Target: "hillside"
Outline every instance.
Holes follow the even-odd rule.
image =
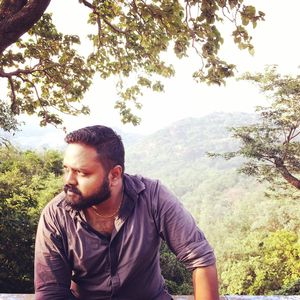
[[[256,119],[254,115],[243,113],[215,113],[198,119],[193,118],[189,119],[185,119],[142,139],[135,144],[127,148],[126,160],[127,172],[132,173],[136,173],[151,177],[159,178],[171,187],[175,193],[181,197],[203,183],[203,181],[219,176],[218,174],[234,173],[242,161],[237,159],[229,161],[221,159],[211,159],[207,156],[207,152],[221,152],[233,150],[237,148],[237,143],[230,136],[228,128],[252,122]]]
[[[207,160],[206,152],[217,152],[230,151],[237,148],[237,144],[230,136],[229,128],[231,127],[253,122],[255,117],[254,115],[243,113],[215,113],[198,119],[194,118],[186,119],[175,123],[170,126],[155,133],[142,138],[139,142],[127,148],[127,163],[130,169],[143,170],[150,174],[157,171],[157,169],[163,167],[172,168],[172,164],[177,164],[189,166],[193,165],[201,160],[203,160],[210,165],[212,160]],[[218,168],[228,168],[228,163],[227,166],[218,166]]]
[[[126,163],[128,173],[135,173],[150,177],[159,179],[172,190],[192,213],[217,249],[217,251],[222,251],[218,247],[222,247],[224,242],[223,234],[236,238],[246,231],[260,230],[264,231],[286,228],[297,231],[300,227],[300,222],[295,221],[300,215],[297,203],[288,199],[276,200],[265,197],[266,185],[257,182],[254,178],[248,177],[237,172],[242,160],[238,159],[227,161],[223,159],[212,159],[207,156],[206,152],[223,152],[237,149],[238,145],[230,136],[228,129],[232,127],[255,122],[255,115],[243,113],[216,113],[197,119],[185,119],[142,139],[135,144],[127,148]]]

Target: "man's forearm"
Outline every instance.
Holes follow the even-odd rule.
[[[218,279],[216,267],[215,265],[211,265],[211,266],[200,268],[195,269],[193,272],[193,280],[194,294],[195,300],[219,300],[218,283]]]

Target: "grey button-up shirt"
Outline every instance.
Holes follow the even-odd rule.
[[[124,199],[119,216],[115,221],[115,228],[110,238],[105,237],[89,226],[83,213],[72,209],[65,204],[64,193],[60,194],[49,203],[42,212],[36,237],[35,260],[35,294],[37,300],[80,299],[119,299],[130,300],[171,299],[170,295],[166,292],[159,263],[160,238],[164,239],[180,261],[184,263],[188,269],[192,270],[198,267],[204,267],[215,263],[214,253],[200,229],[196,226],[193,218],[183,207],[173,194],[168,191],[160,182],[137,176],[132,176],[124,174]],[[76,287],[76,291],[71,292],[71,280]]]

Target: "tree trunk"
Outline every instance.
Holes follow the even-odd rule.
[[[276,158],[275,161],[275,165],[277,169],[281,174],[286,181],[298,189],[300,189],[300,180],[293,176],[288,170],[284,164],[284,163],[281,158]]]
[[[52,0],[2,0],[0,3],[0,55],[8,47],[14,43],[25,33],[41,18],[49,4]]]

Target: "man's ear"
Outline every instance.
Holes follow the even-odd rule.
[[[121,179],[122,181],[122,171],[123,171],[121,166],[119,165],[114,166],[110,171],[109,174],[109,180],[111,184],[111,185],[115,186],[114,185],[118,184]]]

